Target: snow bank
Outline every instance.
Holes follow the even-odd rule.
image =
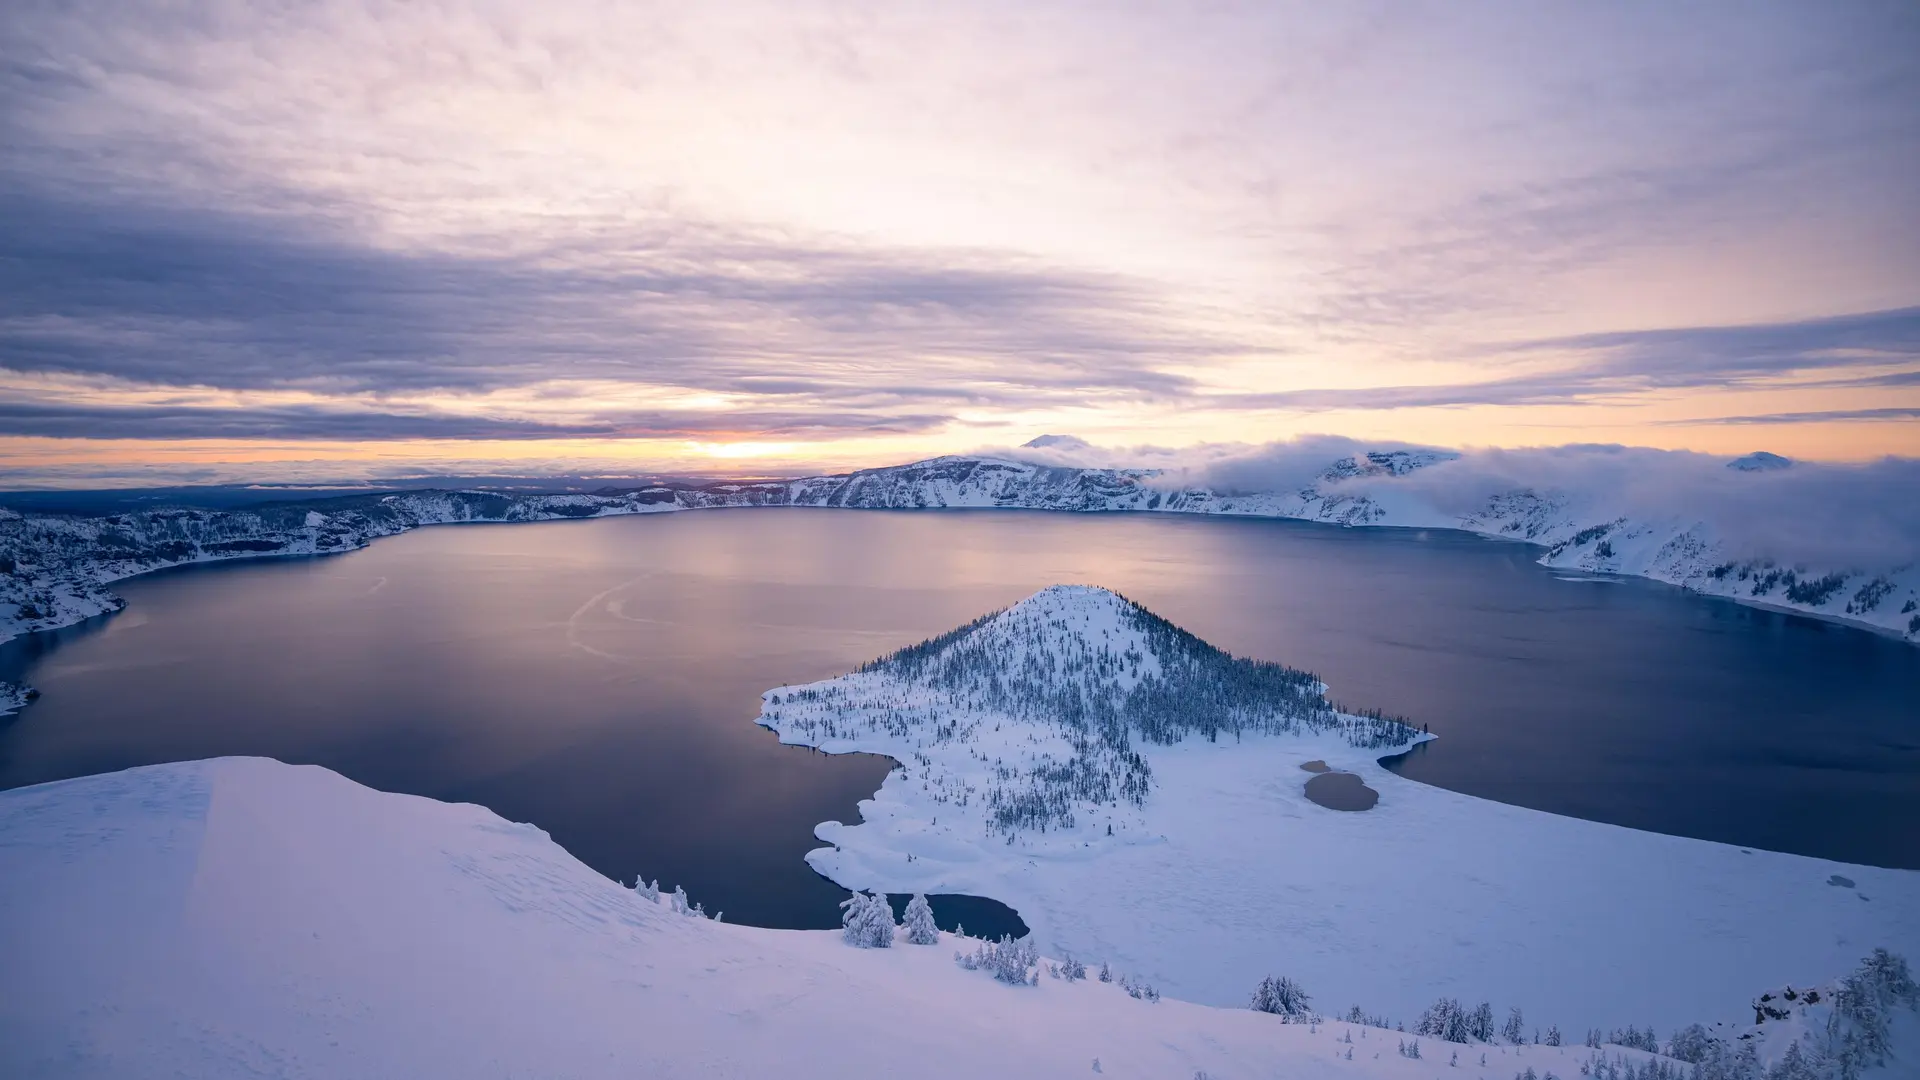
[[[1400,1057],[1393,1033],[1343,1024],[1293,1025],[1259,1012],[1133,999],[1115,985],[1047,979],[1019,988],[955,966],[950,936],[935,947],[849,948],[837,932],[769,931],[691,918],[595,874],[531,826],[508,823],[482,808],[372,791],[319,768],[233,758],[144,768],[0,793],[0,1074],[11,1077],[284,1076],[371,1078],[897,1076],[972,1078],[1078,1076],[1430,1080],[1445,1053],[1429,1040],[1424,1061]],[[1590,1052],[1580,1047],[1460,1047],[1462,1080],[1505,1080],[1527,1068],[1571,1079]]]

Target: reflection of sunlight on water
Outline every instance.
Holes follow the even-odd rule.
[[[102,636],[110,636],[147,625],[150,621],[148,615],[142,612],[134,611],[122,611],[117,617],[109,620],[102,632]]]

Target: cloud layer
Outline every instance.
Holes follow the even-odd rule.
[[[970,446],[984,430],[1061,428],[1168,443],[1259,440],[1308,425],[1458,442],[1620,437],[1714,447],[1740,426],[1854,431],[1837,456],[1920,448],[1911,420],[1920,396],[1920,16],[1910,4],[1750,5],[1738,12],[1653,5],[1130,6],[994,3],[926,9],[851,3],[678,5],[589,1],[431,6],[372,0],[278,6],[83,0],[7,5],[0,18],[0,438],[155,440],[448,442],[801,440],[841,463]]]
[[[1340,491],[1413,499],[1453,519],[1484,512],[1493,497],[1522,491],[1561,501],[1582,520],[1628,519],[1642,524],[1687,526],[1704,521],[1740,558],[1792,558],[1834,565],[1898,566],[1920,561],[1920,460],[1895,457],[1848,465],[1801,461],[1781,470],[1745,471],[1728,468],[1728,456],[1607,445],[1451,450],[1333,436],[1308,436],[1253,446],[1220,444],[1186,448],[1108,448],[1068,444],[1000,451],[1013,456],[1055,464],[1163,470],[1156,483],[1169,488],[1201,486],[1226,494],[1290,492],[1324,484],[1322,475],[1332,463],[1371,451],[1422,450],[1446,455],[1446,459],[1400,476],[1360,477],[1339,482]]]

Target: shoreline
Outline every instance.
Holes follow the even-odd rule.
[[[1526,1005],[1529,1015],[1595,1015],[1611,995],[1530,975],[1544,969],[1617,972],[1622,986],[1634,978],[1601,956],[1628,943],[1587,944],[1596,934],[1561,917],[1622,899],[1595,881],[1629,882],[1653,866],[1669,881],[1660,897],[1637,897],[1671,915],[1673,902],[1689,908],[1691,921],[1712,924],[1714,942],[1695,942],[1671,916],[1662,922],[1663,950],[1700,953],[1689,981],[1666,995],[1676,1018],[1736,968],[1790,980],[1838,936],[1860,940],[1886,936],[1890,947],[1920,948],[1920,923],[1901,910],[1920,911],[1920,872],[1854,864],[1636,829],[1477,798],[1398,775],[1384,764],[1412,747],[1384,755],[1281,734],[1214,746],[1203,740],[1152,749],[1156,776],[1165,776],[1144,823],[1153,836],[1089,856],[976,842],[972,855],[927,855],[924,825],[949,821],[943,809],[917,799],[898,771],[859,804],[858,822],[820,822],[807,864],[846,889],[961,892],[988,897],[1020,912],[1044,953],[1110,960],[1184,999],[1229,1004],[1256,967],[1278,963],[1335,996],[1394,982],[1409,967],[1451,992],[1497,995]],[[1305,796],[1309,759],[1357,776],[1380,797],[1362,814],[1323,809]],[[1501,896],[1536,898],[1551,896],[1522,923],[1484,937],[1484,910]],[[781,742],[829,753],[891,754],[862,740],[806,742],[800,732],[784,732]],[[1218,926],[1193,926],[1182,913],[1204,898],[1171,884],[1197,876]],[[1468,858],[1453,858],[1437,842],[1439,836],[1480,836]],[[1309,925],[1334,939],[1301,956],[1296,944]],[[1391,970],[1354,971],[1360,955],[1396,957]],[[1377,891],[1389,879],[1419,882],[1410,893]],[[1850,890],[1827,883],[1835,872],[1857,884]],[[1381,1002],[1410,1013],[1426,1002]],[[1613,925],[1596,910],[1587,927]],[[1526,861],[1497,854],[1527,850]],[[1726,879],[1747,883],[1728,894]]]
[[[694,511],[788,509],[916,513],[1015,512],[1043,514],[1142,514],[1194,519],[1294,522],[1301,525],[1334,529],[1394,530],[1415,532],[1444,531],[1496,542],[1517,544],[1543,553],[1531,561],[1549,570],[1572,571],[1614,579],[1650,582],[1699,597],[1721,600],[1775,613],[1802,616],[1843,628],[1861,630],[1920,648],[1920,638],[1894,627],[1850,616],[1731,593],[1716,592],[1650,574],[1564,566],[1547,561],[1553,547],[1533,540],[1455,525],[1332,522],[1282,514],[1210,510],[1182,507],[1065,509],[1011,506],[880,507],[777,504],[687,506],[676,503],[651,503],[607,510],[589,515],[558,515],[542,518],[425,521],[367,536],[352,545],[313,550],[203,553],[194,558],[125,570],[103,568],[92,579],[99,586],[169,570],[257,560],[323,557],[350,554],[370,546],[372,542],[424,528],[461,525],[536,525]],[[0,626],[0,645],[29,633],[59,630],[100,615],[116,613],[124,608],[123,601],[89,610],[78,607],[63,612],[64,621],[35,620],[41,624],[25,628],[10,619]]]

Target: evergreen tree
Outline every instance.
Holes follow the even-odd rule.
[[[895,929],[892,912],[884,893],[878,893],[870,896],[864,893],[856,892],[840,905],[842,909],[843,939],[858,948],[886,948],[891,946]]]
[[[906,908],[904,924],[906,929],[908,942],[915,945],[933,945],[938,943],[939,933],[929,904],[924,894],[915,894]]]
[[[1494,1037],[1494,1026],[1493,1015],[1490,1003],[1482,1002],[1475,1009],[1469,1019],[1469,1035],[1475,1040],[1481,1042],[1491,1042]]]
[[[1299,984],[1287,977],[1275,978],[1270,976],[1263,979],[1254,994],[1249,1007],[1255,1010],[1278,1015],[1289,1020],[1303,1018],[1309,1015],[1309,997]]]
[[[1667,1056],[1698,1065],[1707,1058],[1713,1039],[1702,1025],[1696,1023],[1675,1032],[1668,1044]]]
[[[1546,1045],[1557,1047],[1562,1045],[1562,1036],[1560,1030],[1557,1025],[1550,1025],[1544,1041]]]
[[[1516,1006],[1511,1009],[1509,1016],[1502,1030],[1502,1034],[1510,1044],[1519,1045],[1525,1042],[1523,1019],[1521,1010]]]

